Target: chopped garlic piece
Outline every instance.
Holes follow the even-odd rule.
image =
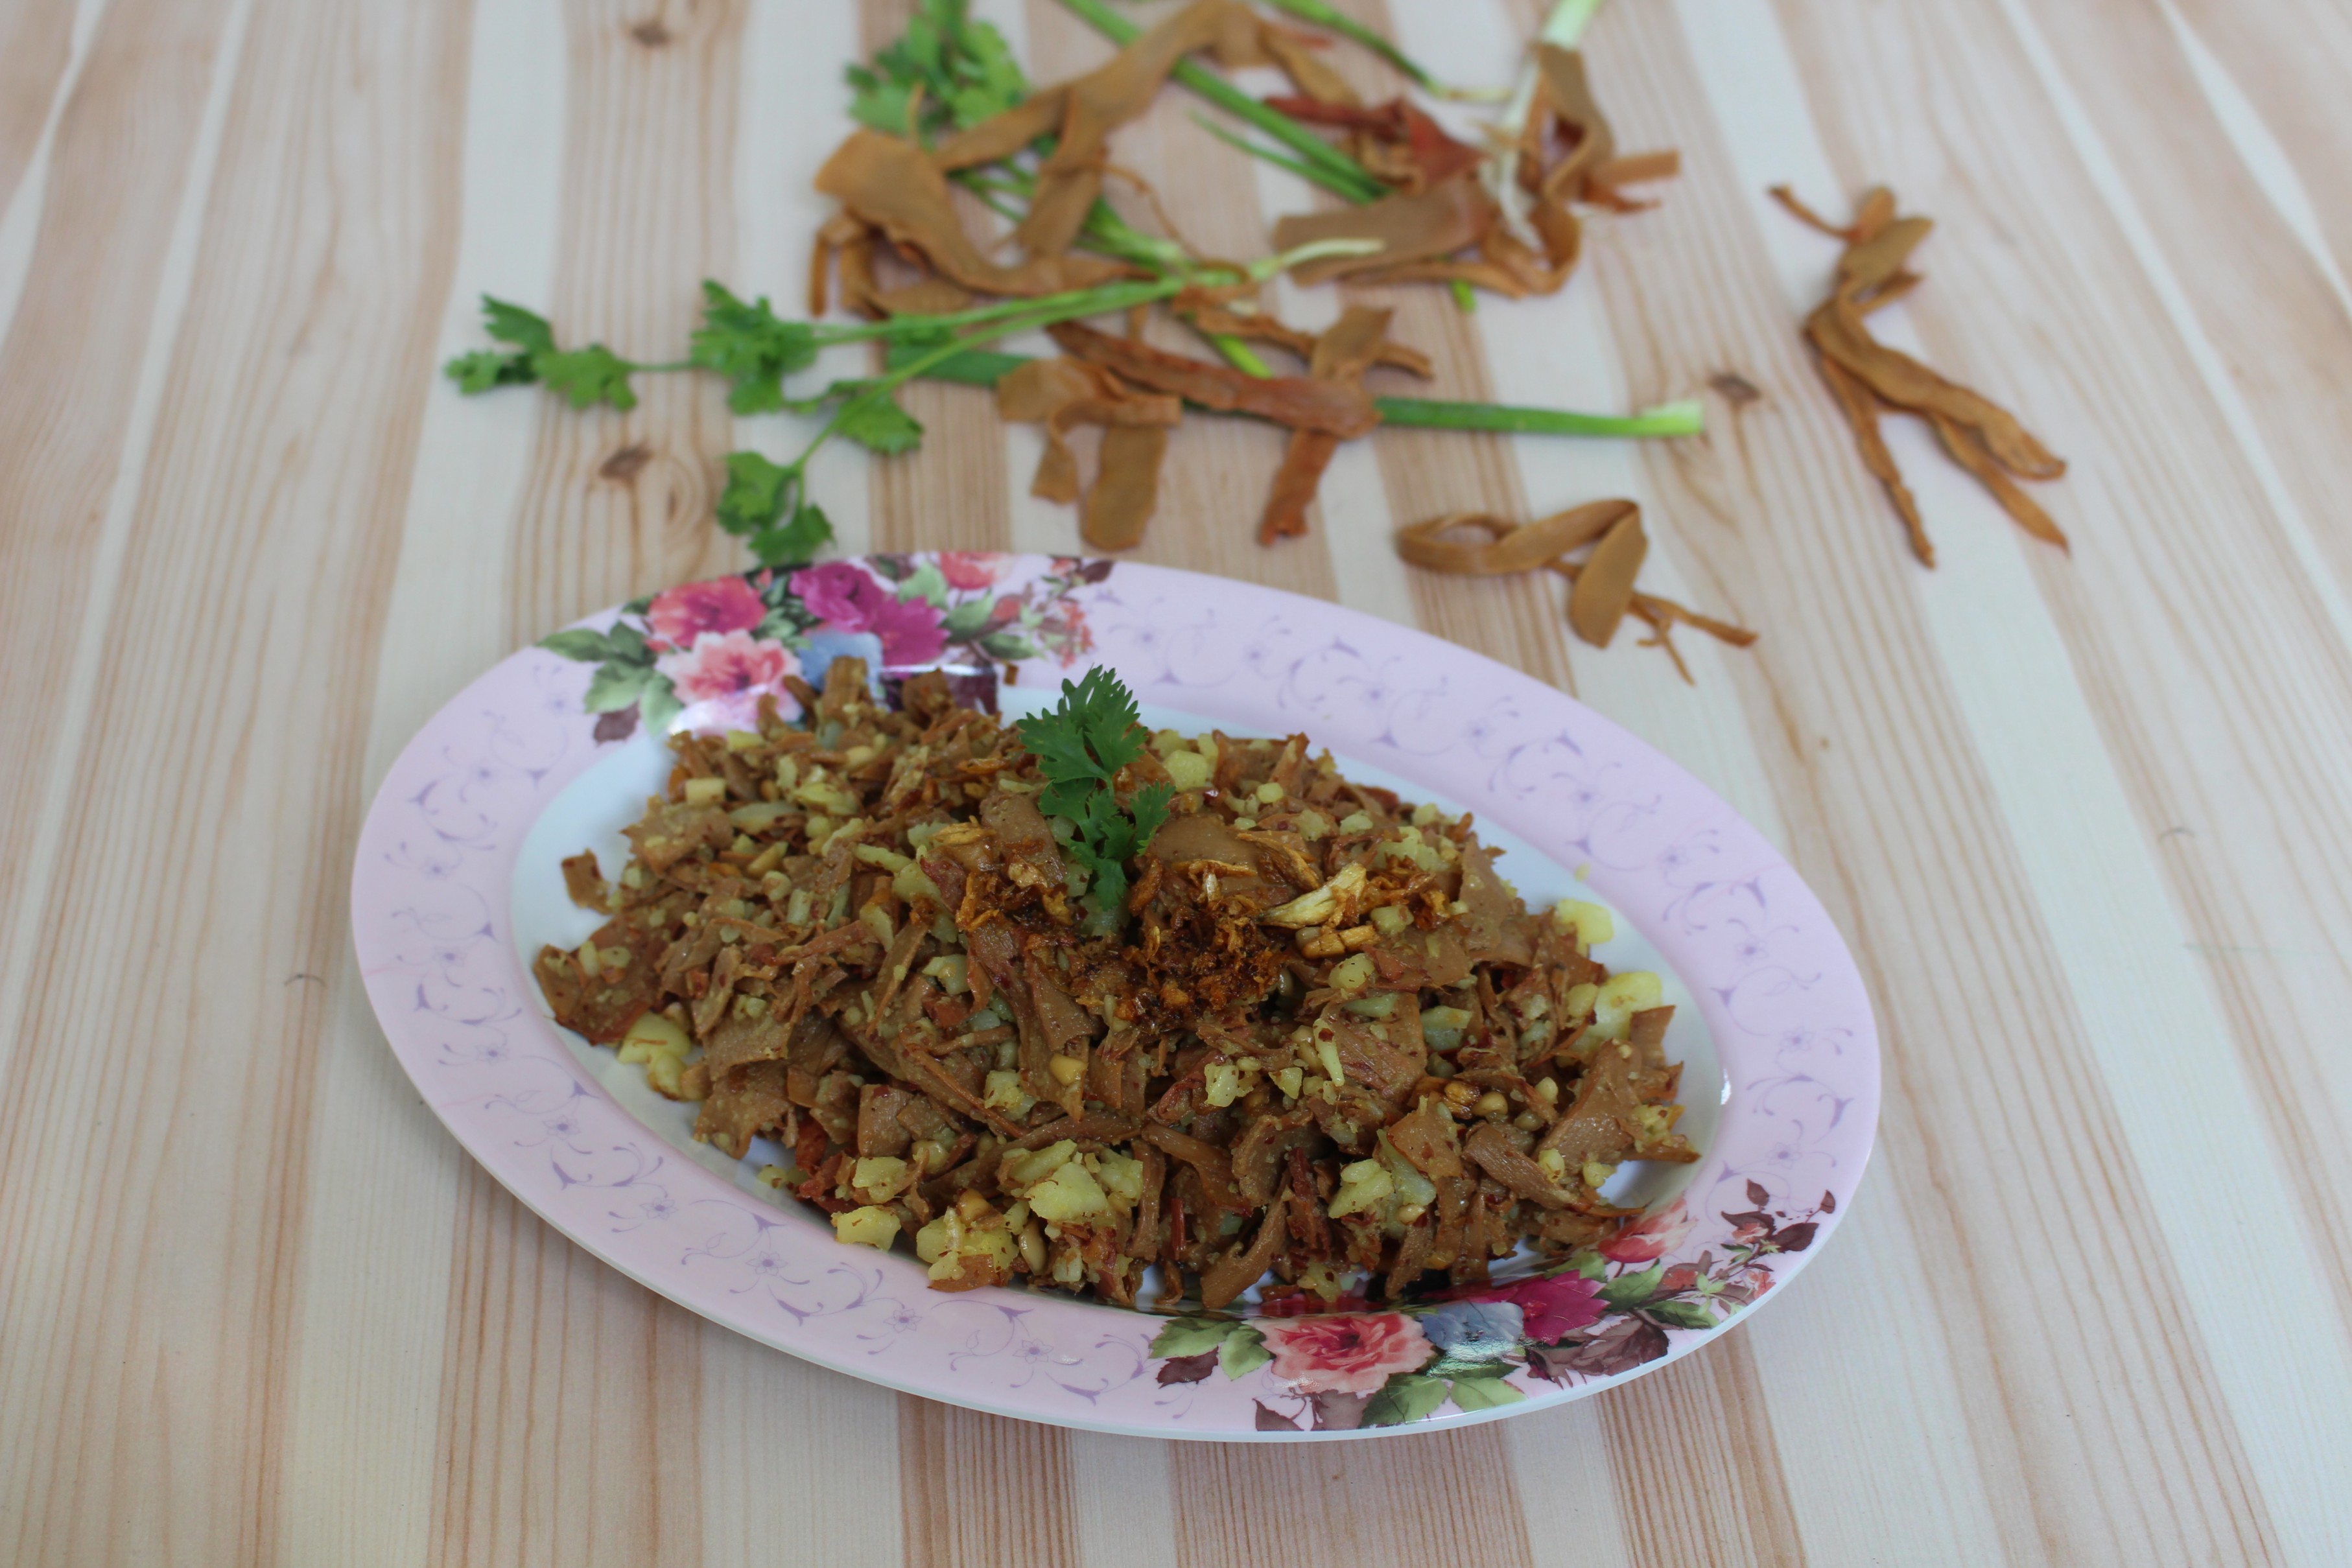
[[[1210,759],[1193,751],[1171,751],[1163,760],[1175,789],[1181,791],[1197,790],[1206,788],[1213,775],[1213,766]]]
[[[1363,1160],[1346,1166],[1340,1171],[1340,1186],[1328,1206],[1328,1215],[1335,1218],[1370,1208],[1393,1193],[1396,1185],[1391,1172],[1376,1160]]]
[[[1329,980],[1332,987],[1343,994],[1351,995],[1365,988],[1375,976],[1374,961],[1369,954],[1359,952],[1335,965],[1330,972]]]
[[[888,1208],[874,1206],[866,1206],[832,1216],[837,1241],[887,1250],[896,1239],[900,1225],[898,1216]]]
[[[1661,978],[1653,972],[1636,970],[1614,974],[1599,985],[1594,1000],[1594,1028],[1603,1040],[1623,1040],[1629,1036],[1631,1015],[1663,1005]]]
[[[1561,928],[1573,932],[1580,951],[1589,951],[1592,946],[1612,940],[1615,935],[1613,916],[1606,907],[1588,901],[1562,898],[1553,906],[1552,918]]]

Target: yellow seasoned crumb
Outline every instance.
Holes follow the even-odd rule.
[[[891,1209],[876,1206],[867,1206],[834,1215],[832,1218],[837,1239],[845,1244],[861,1245],[887,1251],[895,1240],[900,1228],[900,1220]]]
[[[1592,946],[1612,940],[1615,935],[1613,916],[1606,907],[1588,901],[1562,898],[1552,907],[1552,918],[1562,929],[1573,932],[1580,952],[1589,952]]]

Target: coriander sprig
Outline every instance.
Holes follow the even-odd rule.
[[[551,322],[520,306],[485,296],[484,329],[507,350],[479,350],[451,359],[445,371],[467,394],[537,382],[564,394],[577,409],[603,402],[623,412],[636,406],[633,374],[701,370],[730,378],[730,405],[737,413],[832,412],[796,459],[782,465],[749,450],[728,455],[729,478],[714,513],[721,529],[744,538],[757,559],[770,566],[804,565],[834,535],[828,520],[806,495],[806,468],[819,447],[835,434],[886,455],[919,445],[924,427],[891,396],[898,386],[994,339],[1079,318],[1116,313],[1174,295],[1196,277],[1263,281],[1280,270],[1324,256],[1360,252],[1373,242],[1335,239],[1317,242],[1235,268],[1223,264],[1190,274],[1118,282],[944,313],[899,315],[871,323],[824,325],[780,319],[765,297],[747,303],[716,282],[705,281],[705,312],[686,361],[666,363],[629,362],[599,343],[570,350],[560,349]],[[785,395],[783,378],[813,364],[823,347],[866,341],[885,342],[887,368],[878,378],[836,381],[808,398]]]
[[[1127,862],[1143,851],[1168,814],[1171,787],[1162,782],[1138,789],[1122,810],[1113,786],[1118,772],[1144,755],[1139,710],[1131,692],[1106,667],[1095,666],[1077,682],[1064,681],[1059,703],[1047,712],[1017,721],[1019,737],[1049,782],[1037,802],[1045,815],[1068,819],[1074,830],[1066,846],[1089,872],[1090,925],[1104,932],[1115,931],[1126,916]]]
[[[924,140],[947,130],[966,129],[1023,101],[1029,87],[1003,38],[992,26],[969,17],[969,0],[920,0],[902,38],[876,52],[871,68],[852,64],[845,73],[855,93],[850,113],[860,122],[883,132]]]

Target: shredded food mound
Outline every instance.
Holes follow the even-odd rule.
[[[937,672],[908,679],[893,709],[873,699],[861,661],[839,659],[795,726],[763,701],[759,733],[676,737],[669,786],[627,832],[634,854],[614,884],[587,852],[564,864],[572,899],[610,917],[577,949],[543,948],[534,968],[556,1019],[643,1067],[657,1092],[701,1103],[695,1135],[740,1159],[763,1134],[791,1152],[761,1176],[828,1213],[841,1241],[887,1248],[908,1235],[936,1289],[956,1291],[1022,1281],[1133,1306],[1156,1264],[1160,1299],[1225,1308],[1255,1285],[1297,1310],[1444,1281],[1469,1283],[1525,1242],[1551,1253],[1605,1241],[1631,1218],[1600,1191],[1625,1160],[1689,1161],[1657,976],[1608,972],[1588,951],[1613,932],[1607,910],[1577,901],[1530,913],[1498,874],[1470,823],[1346,779],[1300,735],[1272,741],[1138,732],[1108,789],[1120,805],[1165,786],[1171,814],[1137,857],[1122,910],[1089,910],[1075,823],[1039,810],[1050,785],[1012,727],[957,704]]]

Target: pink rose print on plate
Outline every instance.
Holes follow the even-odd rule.
[[[1620,1263],[1649,1263],[1677,1249],[1692,1231],[1694,1223],[1684,1200],[1678,1197],[1671,1205],[1644,1218],[1596,1249],[1602,1256]]]
[[[882,643],[885,664],[893,668],[921,666],[937,659],[946,645],[940,611],[921,598],[900,601],[891,588],[859,567],[845,562],[828,562],[796,572],[790,586],[808,608],[835,630],[875,634]]]
[[[1379,1389],[1392,1374],[1415,1371],[1432,1355],[1432,1345],[1417,1322],[1401,1313],[1260,1320],[1260,1332],[1273,1358],[1272,1374],[1305,1394],[1370,1394]]]
[[[1449,1298],[1473,1302],[1507,1303],[1517,1306],[1522,1313],[1525,1338],[1542,1344],[1555,1343],[1598,1322],[1604,1313],[1598,1283],[1572,1271],[1548,1278],[1532,1278],[1486,1289],[1447,1293]]]
[[[1013,558],[999,553],[949,551],[940,553],[937,559],[939,570],[950,586],[960,591],[974,592],[992,587],[1004,574]]]
[[[702,634],[749,632],[760,625],[766,609],[756,591],[742,578],[732,576],[676,587],[652,598],[646,618],[656,643],[670,649],[691,649]]]
[[[784,677],[800,674],[798,660],[780,643],[755,639],[743,630],[722,632],[703,632],[688,650],[667,653],[656,662],[657,671],[671,681],[688,723],[699,732],[719,727],[749,729],[756,727],[758,702],[762,695],[774,695],[781,717],[797,717],[800,705],[783,685]]]

